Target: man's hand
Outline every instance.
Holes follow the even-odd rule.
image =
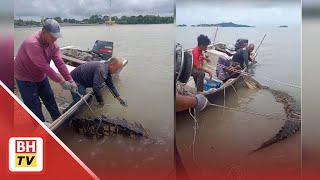
[[[207,63],[211,63],[212,62],[209,57],[210,56],[205,55],[205,61],[206,59]]]
[[[210,78],[211,80],[213,76],[213,75],[211,71],[209,71],[207,72]]]
[[[117,97],[118,100],[120,104],[124,107],[128,107],[127,102],[120,97]]]
[[[213,76],[213,75],[211,71],[212,70],[210,70],[207,68],[202,68],[202,70],[208,74],[210,78],[211,80]]]
[[[71,81],[62,81],[64,82],[60,83],[63,89],[66,90],[70,90],[74,92],[78,92],[78,87],[74,81],[70,82]]]
[[[73,81],[70,82],[69,80],[70,84],[71,82],[71,91],[76,92],[78,92],[78,88],[77,84]]]
[[[71,90],[72,88],[72,86],[70,82],[68,81],[64,81],[60,83],[60,84],[64,90]]]
[[[208,62],[206,63],[211,63],[211,59],[210,61],[209,56],[205,55],[202,57],[202,60],[206,60]]]
[[[251,62],[255,61],[256,55],[257,54],[253,53],[250,55],[250,61],[253,61]]]

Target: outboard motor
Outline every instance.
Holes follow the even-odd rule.
[[[236,51],[240,49],[245,47],[248,43],[248,39],[238,39],[235,44],[235,51]]]
[[[97,56],[103,60],[107,60],[112,57],[113,53],[113,42],[97,40],[94,45],[91,51],[92,54]]]
[[[176,45],[175,52],[175,80],[183,83],[187,83],[191,75],[193,64],[193,59],[192,54],[188,53],[190,52],[184,51],[184,50],[181,44],[177,43]]]

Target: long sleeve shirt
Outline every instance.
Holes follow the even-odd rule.
[[[103,87],[104,83],[105,83],[114,97],[118,97],[120,96],[118,92],[113,83],[111,74],[108,71],[108,64],[103,62],[96,61],[92,61],[81,65],[74,69],[71,73],[71,75],[73,79],[76,83],[80,84],[85,87],[92,87],[94,92],[94,94],[98,102],[103,102],[103,99],[100,90]]]
[[[33,35],[24,40],[19,49],[16,57],[14,63],[14,75],[15,79],[24,81],[39,82],[45,79],[46,75],[51,79],[56,82],[60,82],[63,80],[60,75],[53,70],[50,66],[50,62],[52,59],[58,70],[63,77],[66,81],[73,80],[64,62],[61,57],[60,48],[55,44],[51,44],[46,46],[40,43],[40,37],[41,31],[38,31]]]
[[[243,69],[248,66],[249,60],[249,53],[247,49],[243,48],[241,50],[240,48],[234,56],[233,56],[232,60],[239,63],[240,65],[241,69]]]

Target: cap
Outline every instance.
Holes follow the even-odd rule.
[[[58,22],[56,20],[52,19],[49,19],[45,20],[43,27],[43,29],[49,32],[53,37],[57,38],[61,38],[62,36],[60,32],[60,26]]]

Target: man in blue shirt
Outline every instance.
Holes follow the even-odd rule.
[[[241,68],[242,69],[243,69],[248,66],[249,62],[250,61],[254,61],[254,56],[250,53],[252,53],[255,47],[254,44],[250,44],[244,48],[239,49],[233,57],[232,60],[235,62],[239,63],[239,64]]]
[[[93,91],[99,106],[103,106],[104,104],[102,95],[100,89],[106,84],[108,88],[113,95],[119,102],[123,106],[127,106],[126,102],[121,98],[118,92],[113,83],[111,75],[117,73],[123,66],[122,61],[118,58],[111,58],[109,62],[94,61],[88,62],[79,66],[72,71],[71,75],[74,80],[78,85],[78,89],[80,94],[83,95],[85,94],[85,89],[91,87],[93,88]],[[77,93],[71,91],[72,96],[74,103],[80,100],[79,94]]]

